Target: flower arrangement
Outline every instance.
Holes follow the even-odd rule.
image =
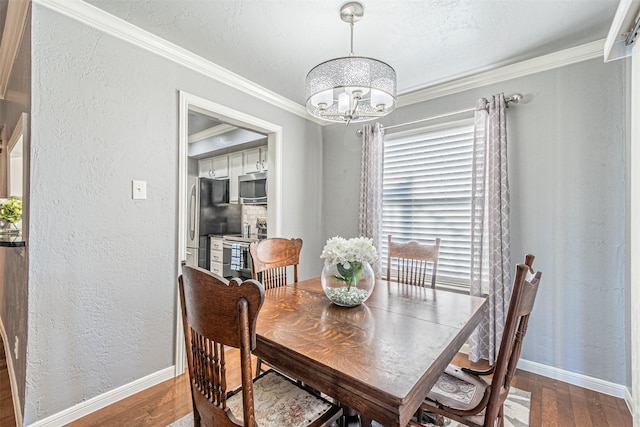
[[[325,292],[330,300],[340,305],[350,306],[362,303],[370,294],[370,290],[358,289],[356,285],[362,278],[366,268],[371,269],[370,264],[375,262],[379,257],[371,239],[362,237],[347,239],[337,236],[328,240],[320,257],[325,260],[325,267],[323,274],[329,270],[338,274],[330,274],[330,277],[343,285],[335,286],[325,286]]]
[[[337,266],[340,276],[333,277],[347,284],[348,288],[356,283],[362,275],[363,267],[364,262],[372,263],[376,261],[378,257],[376,249],[373,245],[372,239],[361,237],[347,239],[337,236],[328,240],[320,257],[327,263]]]
[[[22,201],[20,197],[12,196],[7,199],[0,199],[0,220],[2,220],[13,224],[20,221],[22,217]]]

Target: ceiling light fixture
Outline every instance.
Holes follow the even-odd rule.
[[[357,2],[348,2],[341,7],[340,14],[342,20],[350,24],[351,32],[351,47],[349,56],[332,59],[322,63],[313,68],[306,76],[305,92],[306,96],[306,109],[310,114],[323,120],[334,122],[361,122],[385,116],[396,107],[396,74],[393,68],[384,62],[372,58],[355,56],[353,50],[353,33],[354,23],[362,18],[364,10],[362,4]]]

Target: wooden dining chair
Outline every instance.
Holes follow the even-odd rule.
[[[298,282],[298,265],[303,241],[298,238],[291,239],[277,238],[270,238],[249,244],[249,249],[251,264],[252,278],[261,282],[266,290],[286,285],[288,280],[287,271],[287,267],[293,267],[293,282]],[[258,358],[256,368],[256,376],[262,372],[262,359]]]
[[[426,412],[436,425],[443,425],[443,417],[474,427],[493,427],[497,420],[499,426],[504,426],[504,406],[520,355],[523,341],[536,296],[542,272],[534,272],[532,265],[534,259],[533,255],[527,255],[524,263],[517,266],[507,317],[496,362],[490,369],[482,371],[449,365],[434,386],[421,406],[421,411]],[[493,375],[490,383],[482,377]],[[421,425],[412,421],[411,425]],[[528,275],[532,276],[531,280],[526,279]],[[430,414],[436,414],[435,418]]]
[[[392,241],[392,235],[388,235],[387,279],[387,281],[392,280],[392,270],[396,272],[395,276],[393,280],[400,283],[422,286],[426,286],[428,277],[428,263],[432,263],[431,275],[430,279],[431,287],[435,288],[439,251],[441,239],[437,237],[434,245],[424,245],[413,241],[406,243],[397,243]]]
[[[287,285],[287,267],[293,267],[293,281],[298,282],[298,265],[303,241],[298,238],[291,239],[277,238],[270,238],[249,244],[249,250],[251,258],[252,274],[252,278],[260,281],[266,289]]]
[[[178,281],[194,415],[194,426],[208,426],[280,427],[285,425],[308,426],[323,426],[333,422],[342,415],[342,410],[325,399],[310,392],[276,371],[272,370],[252,379],[251,354],[256,345],[256,321],[264,300],[264,287],[255,280],[242,281],[236,278],[228,281],[222,277],[203,269],[184,265]],[[226,354],[228,348],[238,348],[240,356],[241,387],[227,391],[227,365]]]

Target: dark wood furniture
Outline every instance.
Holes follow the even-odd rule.
[[[428,262],[432,263],[431,275],[430,279],[431,287],[435,288],[439,251],[440,243],[441,239],[437,237],[434,245],[423,245],[413,241],[406,243],[397,243],[392,241],[392,235],[388,235],[387,279],[402,283],[420,286],[426,286],[428,275]],[[396,272],[395,277],[392,277],[392,270]]]
[[[274,371],[269,371],[253,379],[251,368],[251,353],[256,344],[256,320],[264,300],[264,289],[259,282],[252,280],[242,282],[237,278],[229,281],[206,270],[183,265],[183,273],[178,279],[187,357],[193,404],[195,426],[212,426],[280,427],[293,418],[310,426],[320,426],[336,420],[342,413],[341,409],[322,398],[300,387],[289,379]],[[231,391],[227,390],[225,347],[239,348],[240,352],[241,388]]]
[[[287,267],[293,266],[293,282],[298,281],[298,273],[297,269],[303,241],[298,238],[293,239],[275,238],[270,238],[249,244],[249,251],[251,256],[252,270],[252,278],[261,282],[265,289],[269,289],[287,284]]]
[[[471,427],[493,427],[497,419],[499,427],[504,425],[503,404],[507,397],[512,379],[515,373],[528,323],[529,317],[532,310],[542,272],[536,272],[531,281],[527,280],[527,273],[532,274],[533,255],[527,255],[525,263],[517,266],[511,298],[496,364],[488,370],[476,370],[449,365],[421,406],[420,410],[439,415],[435,420],[437,425],[442,425],[443,416]],[[493,375],[490,384],[481,377]],[[456,393],[451,390],[464,390],[464,393]]]
[[[276,238],[270,238],[249,244],[249,251],[251,256],[252,278],[261,282],[266,290],[281,286],[287,285],[288,280],[287,271],[287,267],[293,267],[293,282],[298,282],[298,267],[300,254],[303,243],[302,239],[296,238],[292,239]],[[256,367],[256,374],[262,373],[262,359],[258,357]]]
[[[377,280],[374,291],[366,303],[354,308],[344,308],[331,304],[323,292],[320,277],[265,291],[265,301],[257,323],[257,345],[254,353],[278,369],[331,397],[362,414],[362,423],[367,426],[372,418],[386,427],[404,427],[418,408],[433,385],[482,318],[485,299],[462,294]]]

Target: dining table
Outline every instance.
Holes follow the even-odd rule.
[[[256,324],[256,346],[253,353],[273,367],[336,400],[343,406],[359,413],[362,426],[369,426],[372,419],[385,427],[405,427],[434,384],[484,316],[486,299],[462,293],[403,284],[377,279],[373,293],[363,304],[355,307],[342,307],[331,303],[325,295],[319,277],[267,290]]]

